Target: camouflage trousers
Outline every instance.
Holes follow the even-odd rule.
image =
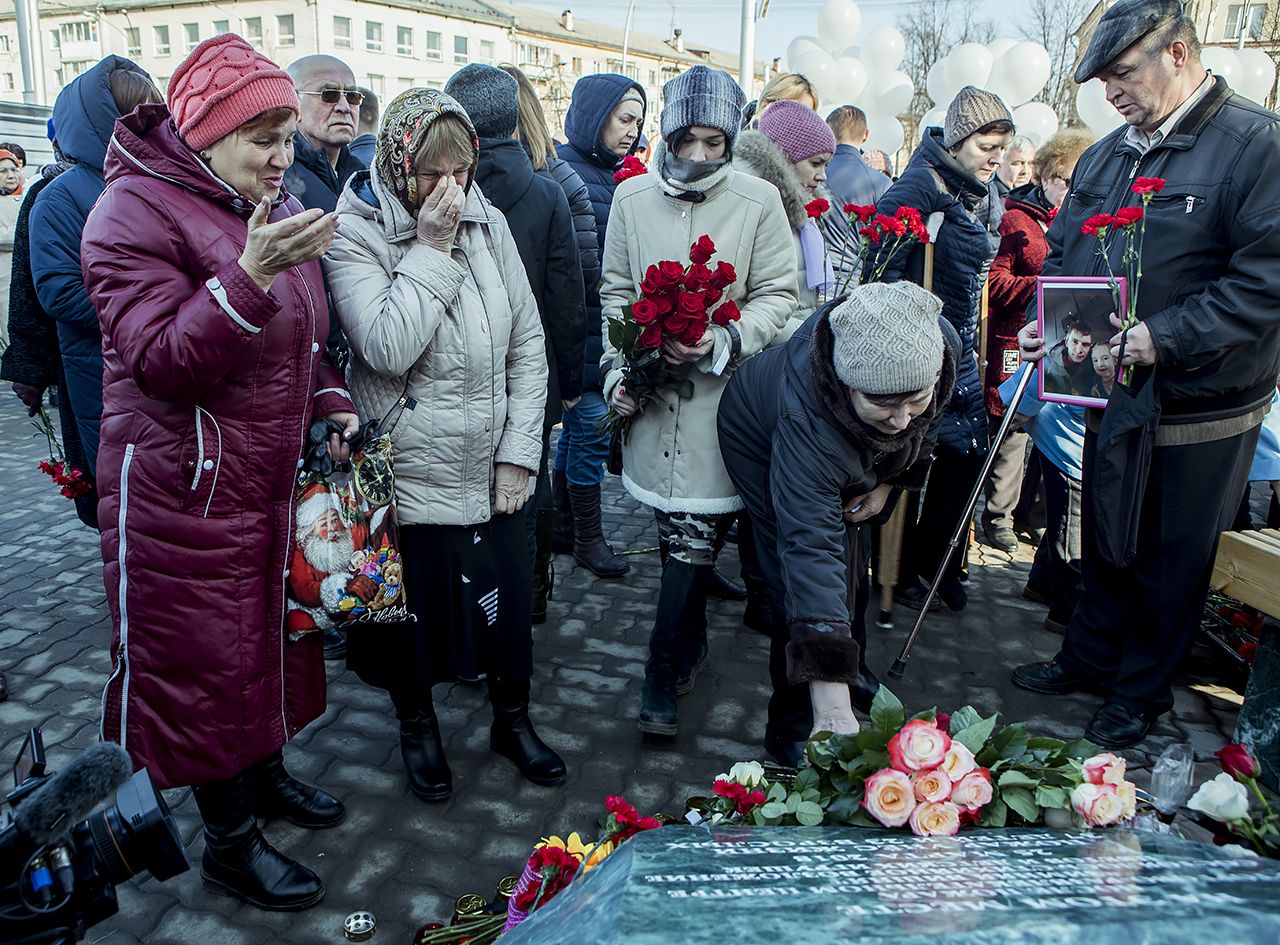
[[[713,565],[725,542],[725,536],[738,513],[718,514],[703,514],[683,512],[664,512],[655,510],[660,545],[663,549],[664,561],[669,557],[690,565]]]

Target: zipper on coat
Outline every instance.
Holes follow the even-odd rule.
[[[207,518],[216,489],[219,475],[222,449],[222,440],[220,426],[214,416],[203,408],[196,406],[197,440],[199,456],[195,481],[192,487],[193,491],[198,483],[205,463],[201,415],[206,416],[213,425],[217,436],[216,457],[213,468],[213,480],[202,516]]]
[[[103,690],[101,732],[105,740],[113,734],[106,731],[106,716],[111,687],[117,680],[121,680],[118,741],[122,748],[127,748],[127,712],[130,683],[130,670],[128,658],[128,646],[129,624],[127,599],[128,585],[128,575],[126,563],[128,546],[127,537],[128,490],[129,473],[136,446],[130,442],[126,448],[121,469],[119,508],[117,521],[118,607],[120,616],[119,641],[116,653],[116,667]]]

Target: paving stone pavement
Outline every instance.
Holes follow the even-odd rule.
[[[195,806],[186,790],[167,792],[194,869],[164,884],[149,879],[120,888],[121,914],[89,930],[88,942],[223,945],[342,942],[341,920],[357,908],[374,911],[379,923],[375,942],[407,944],[419,923],[449,918],[454,898],[469,891],[489,896],[498,878],[519,871],[534,841],[550,833],[593,832],[607,794],[622,793],[644,811],[682,811],[685,797],[706,792],[714,776],[736,760],[759,757],[768,691],[766,640],[740,624],[741,605],[715,601],[710,608],[711,667],[681,704],[681,734],[667,747],[643,745],[634,724],[659,573],[653,518],[610,478],[606,484],[605,528],[616,549],[632,549],[630,576],[604,583],[560,555],[548,622],[535,630],[534,722],[569,764],[569,782],[557,789],[535,787],[488,749],[489,712],[482,689],[465,685],[436,688],[438,707],[455,781],[454,797],[444,804],[426,805],[408,793],[397,748],[396,724],[386,698],[331,662],[328,711],[285,749],[290,770],[340,796],[349,807],[349,819],[336,829],[312,833],[278,822],[266,827],[271,841],[324,877],[328,897],[318,906],[297,916],[265,913],[203,892],[197,872],[202,845]],[[63,766],[96,738],[100,693],[108,671],[109,620],[101,580],[97,538],[77,521],[70,504],[36,468],[44,445],[6,390],[0,400],[0,658],[12,695],[0,708],[0,770],[6,768],[28,726],[42,725],[51,765]],[[1031,555],[1025,546],[1012,556],[976,545],[971,560],[968,609],[931,616],[897,692],[910,709],[966,705],[1027,721],[1037,733],[1077,737],[1098,703],[1084,695],[1052,699],[1018,690],[1008,680],[1012,665],[1053,656],[1060,639],[1041,628],[1044,610],[1019,598]],[[1237,709],[1233,691],[1216,688],[1215,667],[1201,659],[1177,694],[1176,706],[1140,749],[1127,753],[1140,781],[1151,756],[1173,740],[1190,741],[1207,776],[1213,751],[1230,737]],[[914,615],[899,612],[894,631],[872,628],[868,661],[877,672],[889,666]],[[736,553],[730,547],[722,560],[736,574]]]

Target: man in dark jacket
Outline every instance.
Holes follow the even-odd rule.
[[[372,166],[376,147],[376,138],[380,117],[380,104],[376,95],[369,88],[361,87],[357,90],[363,97],[359,109],[359,118],[357,127],[358,135],[348,146],[351,155],[365,167]]]
[[[1122,365],[1134,365],[1133,390],[1153,384],[1159,417],[1146,480],[1122,496],[1119,476],[1101,477],[1098,467],[1122,413],[1116,389],[1105,412],[1090,411],[1085,446],[1082,571],[1084,590],[1056,660],[1019,667],[1012,678],[1021,687],[1048,694],[1098,690],[1105,698],[1085,737],[1108,748],[1126,748],[1143,740],[1156,718],[1173,704],[1172,684],[1195,639],[1220,531],[1230,526],[1240,502],[1261,424],[1280,372],[1280,287],[1275,264],[1280,255],[1280,117],[1239,96],[1201,65],[1195,29],[1177,0],[1122,0],[1105,13],[1075,74],[1077,83],[1099,76],[1127,123],[1091,147],[1077,163],[1070,195],[1049,231],[1045,275],[1105,276],[1095,238],[1080,233],[1088,217],[1141,203],[1133,188],[1159,187],[1148,206],[1137,326],[1127,331]],[[1135,554],[1126,566],[1099,539],[1117,535],[1115,516],[1099,515],[1104,507],[1136,508],[1140,504]],[[1018,336],[1025,358],[1038,361],[1045,351],[1031,324]],[[1113,240],[1110,267],[1121,272],[1122,240]],[[1118,362],[1121,335],[1109,339]]]
[[[294,163],[285,173],[285,188],[308,209],[322,209],[327,213],[335,211],[337,198],[350,176],[365,166],[351,154],[348,146],[355,139],[363,95],[358,89],[351,69],[342,61],[328,55],[312,55],[296,60],[288,69],[298,91],[301,109],[294,138]]]
[[[926,479],[936,426],[952,393],[961,340],[944,318],[940,300],[909,282],[859,285],[848,298],[828,304],[808,319],[786,345],[770,349],[743,365],[729,382],[719,407],[718,426],[722,457],[751,518],[762,572],[775,604],[770,629],[770,672],[774,689],[769,708],[764,747],[779,763],[796,767],[811,730],[857,731],[850,699],[866,710],[878,685],[865,664],[865,625],[855,608],[867,601],[861,585],[868,581],[858,525],[888,518],[894,486],[918,490]]]
[[[535,173],[529,156],[515,136],[518,121],[517,82],[509,73],[491,66],[472,63],[453,75],[444,88],[468,112],[479,139],[479,159],[474,177],[484,195],[502,212],[510,227],[536,301],[547,343],[548,389],[543,438],[543,455],[538,474],[536,514],[530,517],[534,535],[533,622],[545,621],[550,581],[552,515],[550,482],[546,470],[550,431],[563,412],[574,408],[582,396],[583,353],[588,329],[584,306],[584,289],[572,217],[564,191],[552,180]]]
[[[827,167],[827,187],[836,199],[837,209],[847,204],[864,205],[875,205],[891,183],[889,178],[869,167],[863,159],[861,148],[869,136],[866,114],[861,109],[851,105],[842,105],[827,115],[826,122],[836,137],[837,147]]]

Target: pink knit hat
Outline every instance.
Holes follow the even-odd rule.
[[[770,104],[758,120],[759,130],[784,152],[790,162],[795,163],[821,153],[833,153],[836,148],[835,136],[824,120],[808,106],[796,101],[782,100]]]
[[[274,108],[290,108],[297,114],[300,109],[298,96],[290,76],[238,35],[227,33],[210,38],[199,44],[173,73],[168,86],[168,105],[181,137],[192,150],[199,150],[214,143],[257,115]]]

